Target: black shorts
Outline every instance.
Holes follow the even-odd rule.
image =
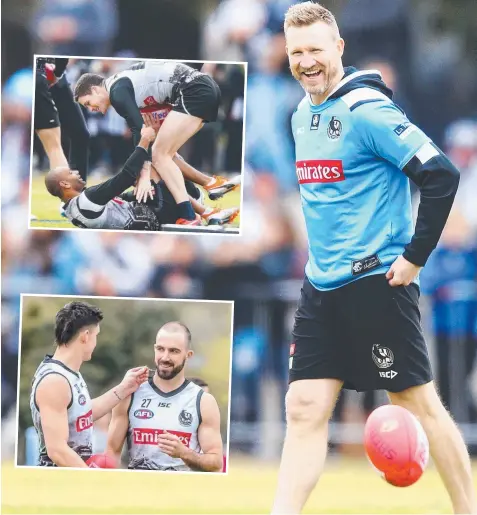
[[[60,124],[58,111],[50,91],[47,79],[42,75],[40,71],[36,71],[35,94],[34,130],[37,130],[60,127]]]
[[[360,391],[383,389],[392,392],[399,392],[411,387],[427,383],[433,379],[427,350],[420,324],[419,298],[420,294],[419,288],[415,283],[408,286],[391,287],[382,274],[363,278],[331,291],[319,291],[305,278],[293,328],[293,341],[290,351],[290,382],[303,379],[334,378],[344,381],[344,388]]]
[[[151,208],[160,224],[175,224],[177,220],[180,216],[177,204],[171,193],[162,179],[159,183],[153,184],[155,192],[153,199],[148,198],[146,202],[147,206]],[[189,195],[198,200],[200,196],[200,192],[195,184],[188,180],[185,180],[186,189]],[[135,196],[132,191],[128,191],[120,197],[129,202],[135,202]]]
[[[202,119],[206,122],[213,122],[217,120],[218,112],[221,100],[221,92],[219,87],[213,79],[207,75],[201,75],[187,83],[182,83],[178,84],[178,100],[173,106],[172,110],[194,116]]]

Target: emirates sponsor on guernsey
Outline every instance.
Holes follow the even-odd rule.
[[[85,430],[93,426],[93,420],[92,409],[85,414],[77,418],[76,423],[76,428],[77,432],[80,432]]]
[[[320,183],[337,182],[345,180],[342,161],[340,160],[309,160],[305,161],[296,161],[296,171],[299,184],[312,183]]]
[[[135,444],[148,445],[157,445],[158,441],[158,436],[166,432],[166,430],[162,429],[138,428],[133,428],[133,441]],[[180,440],[185,446],[189,447],[192,434],[190,433],[183,432],[171,430],[167,430],[168,433],[178,436]]]

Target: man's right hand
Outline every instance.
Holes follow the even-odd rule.
[[[156,135],[156,134],[155,130],[150,126],[146,125],[142,127],[141,132],[141,139],[145,139],[149,143],[150,143],[154,142]]]
[[[148,379],[149,371],[148,367],[143,366],[141,367],[136,367],[127,371],[123,379],[116,389],[121,397],[123,399],[133,393]]]

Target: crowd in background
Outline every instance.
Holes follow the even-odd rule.
[[[263,381],[273,379],[283,392],[286,386],[288,344],[291,321],[307,256],[307,247],[294,168],[294,151],[289,118],[304,93],[288,73],[281,23],[291,0],[230,0],[196,2],[202,8],[183,6],[184,30],[155,46],[144,49],[144,35],[134,38],[135,17],[127,18],[127,2],[108,0],[47,0],[31,6],[29,18],[22,18],[12,6],[6,36],[14,39],[4,46],[2,122],[2,414],[12,416],[15,400],[20,292],[226,299],[235,300],[235,334],[232,421],[253,423],[260,419]],[[27,230],[32,76],[27,67],[33,51],[98,56],[109,52],[146,57],[249,61],[246,115],[244,186],[240,237],[149,235]],[[477,69],[475,65],[476,40],[470,15],[476,4],[470,0],[461,12],[442,0],[420,3],[409,0],[337,0],[322,3],[335,11],[346,44],[344,64],[380,70],[386,83],[396,91],[395,100],[408,114],[448,155],[461,172],[461,183],[453,211],[440,243],[421,275],[424,311],[423,318],[442,395],[459,422],[477,422],[477,137]],[[110,123],[119,138],[128,138],[119,123],[94,118],[88,123],[100,133]],[[169,14],[172,2],[156,0],[153,8]],[[276,411],[283,418],[283,396],[278,395]],[[200,153],[191,152],[192,164],[200,167]],[[28,50],[24,39],[15,50],[14,38],[28,36]],[[248,448],[237,435],[235,445]],[[105,154],[99,151],[98,167]]]

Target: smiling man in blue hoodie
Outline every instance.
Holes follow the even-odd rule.
[[[401,109],[393,103],[392,92],[384,83],[378,71],[342,67],[344,46],[334,16],[318,3],[304,2],[291,7],[285,17],[285,34],[291,73],[307,93],[291,118],[296,154],[296,169],[309,240],[309,255],[301,297],[296,314],[290,356],[290,385],[286,400],[287,428],[273,513],[300,513],[323,469],[327,447],[328,423],[341,388],[360,391],[386,389],[391,402],[405,407],[418,417],[428,437],[431,454],[449,493],[455,513],[477,513],[477,508],[468,453],[461,435],[439,398],[434,384],[427,350],[420,324],[418,274],[437,244],[451,208],[459,182],[459,172],[423,132],[409,121]],[[415,228],[411,217],[410,179],[421,189],[421,200]]]

